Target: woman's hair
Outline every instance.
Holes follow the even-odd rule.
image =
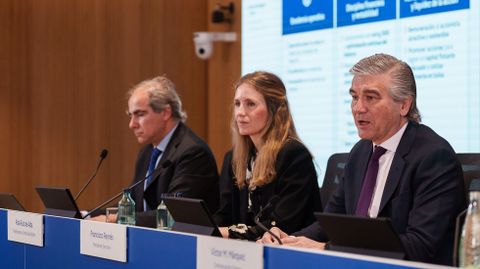
[[[275,168],[275,164],[279,151],[288,139],[292,139],[299,140],[288,105],[285,86],[279,77],[272,73],[261,71],[257,71],[245,75],[239,79],[234,88],[236,90],[242,85],[249,85],[259,92],[264,97],[268,112],[268,119],[265,127],[262,132],[263,146],[259,150],[255,160],[255,164],[252,173],[252,178],[249,182],[250,189],[270,183],[276,175]],[[251,156],[256,150],[252,141],[248,135],[240,135],[235,119],[235,113],[232,113],[232,119],[231,123],[233,146],[233,154],[232,165],[238,187],[242,188],[246,186],[246,175],[247,167]]]

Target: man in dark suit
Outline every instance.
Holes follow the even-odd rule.
[[[420,124],[420,115],[416,105],[416,86],[412,70],[407,64],[389,55],[379,54],[360,60],[350,71],[354,76],[350,90],[352,114],[361,140],[352,148],[346,165],[343,179],[325,208],[325,212],[371,217],[389,217],[406,250],[407,259],[442,264],[452,264],[455,218],[466,206],[461,166],[450,144],[426,126]],[[323,249],[326,238],[319,223],[315,223],[289,237],[279,229],[273,229],[286,245],[298,246]],[[276,242],[266,233],[261,240],[266,243]]]
[[[128,92],[128,114],[130,118],[129,127],[133,132],[139,143],[145,145],[140,151],[137,159],[133,184],[148,177],[144,183],[139,185],[132,190],[132,196],[136,204],[136,225],[156,228],[156,210],[161,201],[161,195],[176,195],[184,197],[196,198],[205,200],[210,210],[214,213],[218,206],[218,174],[215,159],[209,147],[189,128],[183,123],[186,119],[186,114],[182,110],[181,100],[177,94],[173,83],[167,77],[161,76],[140,83]]]

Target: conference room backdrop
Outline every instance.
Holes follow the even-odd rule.
[[[13,192],[29,211],[41,212],[44,208],[33,188],[38,185],[69,187],[74,195],[80,190],[95,166],[101,149],[108,148],[109,155],[95,180],[77,202],[82,209],[91,208],[118,192],[131,181],[135,161],[139,146],[128,127],[125,92],[141,80],[165,74],[175,82],[189,117],[187,123],[210,144],[219,164],[230,145],[229,125],[232,85],[240,74],[240,42],[229,44],[215,44],[214,56],[208,62],[195,57],[192,33],[196,31],[240,31],[240,0],[233,1],[236,7],[233,24],[214,24],[210,22],[211,13],[217,2],[226,4],[231,1],[199,0],[2,0],[0,6],[0,192]]]

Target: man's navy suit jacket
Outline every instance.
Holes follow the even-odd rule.
[[[406,250],[407,258],[411,260],[441,264],[452,265],[452,255],[454,240],[455,218],[466,206],[462,168],[454,151],[447,141],[442,138],[427,126],[415,123],[409,122],[396,151],[387,179],[380,205],[378,217],[386,217],[390,219]],[[357,203],[373,146],[371,141],[361,140],[351,150],[345,169],[345,174],[336,191],[329,200],[324,212],[354,215]],[[303,235],[316,240],[323,241],[327,240],[319,224],[316,223],[296,233],[296,235]]]
[[[140,184],[132,190],[132,196],[136,204],[136,221],[138,226],[156,227],[156,209],[161,201],[161,195],[165,193],[172,194],[177,194],[183,197],[202,199],[205,201],[211,212],[215,212],[218,206],[219,189],[218,184],[218,175],[216,163],[213,155],[208,145],[193,133],[194,132],[182,123],[180,123],[174,132],[155,170],[152,175],[153,179],[144,191],[144,184]],[[133,183],[144,179],[147,173],[149,163],[152,150],[152,145],[146,145],[140,152],[137,159]],[[143,201],[144,197],[150,210],[143,212]]]

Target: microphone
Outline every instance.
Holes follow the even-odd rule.
[[[78,193],[74,199],[74,201],[76,201],[82,193],[95,177],[103,161],[107,156],[108,155],[108,151],[107,149],[103,149],[100,154],[99,159],[97,163],[97,165],[93,173],[87,182]]]
[[[283,245],[279,237],[276,235],[271,231],[264,226],[260,221],[260,219],[264,212],[271,207],[272,207],[277,203],[280,198],[278,195],[274,195],[269,201],[266,206],[261,208],[257,215],[255,216],[254,220],[255,224],[259,226],[263,231],[268,233],[281,245]]]
[[[102,203],[101,204],[85,214],[83,217],[84,219],[97,211],[114,200],[120,197],[123,193],[123,191],[122,191],[106,201]],[[126,189],[131,190],[137,186],[143,183],[153,174],[155,170],[154,171],[146,176],[142,179],[138,181],[126,188]],[[173,163],[169,160],[165,160],[167,161],[164,161],[161,167],[164,168],[166,168],[172,164]]]

